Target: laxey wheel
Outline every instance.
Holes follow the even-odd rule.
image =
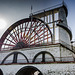
[[[23,19],[15,23],[8,28],[2,36],[0,40],[0,50],[9,50],[18,49],[25,48],[33,46],[40,46],[38,45],[49,44],[47,43],[51,42],[52,38],[52,36],[49,26],[42,21],[42,20],[35,18],[25,18],[27,19]]]

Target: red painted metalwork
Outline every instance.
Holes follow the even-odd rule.
[[[27,46],[28,47],[35,45],[39,45],[37,44],[42,45],[43,44],[43,40],[46,42],[44,43],[48,43],[48,39],[50,42],[52,39],[52,34],[47,24],[46,24],[41,20],[36,18],[32,18],[32,21],[31,18],[27,18],[22,20],[21,20],[17,22],[10,26],[2,36],[0,40],[0,50],[1,50],[5,49],[3,50],[9,49],[7,50],[14,49],[12,48],[17,49],[15,48],[14,48],[18,43],[22,42],[25,43],[26,46],[25,47]],[[44,31],[46,32],[43,32]],[[43,36],[44,35],[46,36]]]

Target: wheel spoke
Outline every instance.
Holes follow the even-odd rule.
[[[13,42],[13,41],[6,38],[6,39],[14,44],[17,44]]]
[[[17,43],[18,42],[12,34],[10,34],[10,37]]]
[[[0,43],[0,44],[10,46],[15,46],[13,45],[4,43]]]
[[[41,38],[43,38],[43,36],[42,37],[40,37],[40,39],[41,41],[38,42],[42,42],[43,40],[41,40]],[[48,39],[48,38],[51,38],[51,37],[44,38],[44,40]],[[38,40],[38,37],[35,39],[35,41]],[[33,41],[31,41],[31,44],[34,40]],[[44,36],[46,37],[47,35]],[[37,41],[36,44],[38,43]],[[43,35],[43,34],[42,34]],[[49,34],[48,35],[49,35]]]
[[[16,31],[17,30],[13,31],[14,34],[17,41],[18,41],[15,33]]]

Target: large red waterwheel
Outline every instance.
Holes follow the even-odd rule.
[[[42,20],[35,18],[25,18],[27,19],[23,19],[15,23],[8,28],[2,36],[0,40],[0,50],[7,50],[16,49],[27,48],[28,47],[37,46],[50,43],[52,39],[52,36],[49,26],[42,21]]]

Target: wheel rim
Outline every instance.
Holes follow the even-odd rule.
[[[52,38],[52,35],[50,30],[48,26],[49,25],[47,25],[41,20],[36,18],[32,18],[32,21],[31,18],[27,18],[22,20],[21,20],[15,23],[8,28],[3,35],[0,40],[0,50],[6,50],[15,49],[19,49],[32,46],[41,45],[45,43],[47,43],[51,42]],[[22,47],[19,47],[20,46]]]

